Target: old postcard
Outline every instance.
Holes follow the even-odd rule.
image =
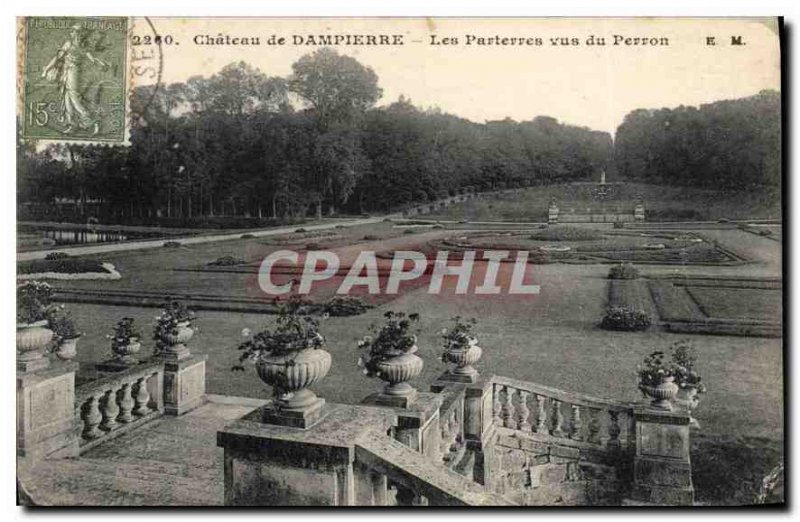
[[[184,18],[35,16],[17,19],[17,418],[16,441],[18,503],[33,506],[721,506],[784,504],[783,232],[781,19],[754,18]]]

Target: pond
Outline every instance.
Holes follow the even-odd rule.
[[[117,242],[133,239],[143,239],[163,237],[163,233],[154,232],[150,233],[115,230],[100,230],[88,227],[72,228],[39,228],[38,227],[18,227],[18,242],[22,246],[72,245]]]

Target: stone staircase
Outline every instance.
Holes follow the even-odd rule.
[[[19,467],[18,478],[21,485],[20,502],[27,500],[36,505],[65,506],[187,506],[222,505],[224,498],[223,465],[223,450],[216,447],[216,431],[229,422],[249,412],[264,402],[252,399],[212,396],[207,403],[182,417],[162,417],[84,453],[79,458],[49,459],[39,462],[31,468]]]

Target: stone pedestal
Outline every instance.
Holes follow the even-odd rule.
[[[225,504],[229,506],[329,506],[386,505],[387,478],[355,463],[355,444],[359,437],[372,430],[382,433],[388,433],[396,423],[396,417],[390,409],[334,404],[327,404],[328,413],[316,424],[305,430],[262,423],[263,410],[257,409],[217,433],[217,445],[224,448],[224,466]]]
[[[296,428],[307,429],[311,427],[321,420],[328,411],[325,405],[325,400],[321,398],[317,398],[313,403],[308,406],[301,409],[293,409],[277,407],[274,401],[262,408],[262,420],[264,423]]]
[[[471,384],[478,382],[480,375],[476,369],[471,372],[457,373],[452,370],[449,370],[443,373],[437,378],[437,382],[445,382]]]
[[[183,354],[178,354],[170,352],[159,355],[159,359],[164,361],[165,366],[164,375],[164,414],[179,416],[199,406],[205,402],[205,371],[207,355],[192,355],[187,352]]]
[[[45,456],[55,453],[66,456],[78,456],[78,435],[79,427],[75,418],[75,373],[78,367],[76,362],[57,362],[42,370],[31,372],[17,372],[17,455],[31,462]]]
[[[690,425],[691,417],[685,408],[675,407],[673,411],[655,410],[646,405],[635,408],[634,415],[636,430],[636,452],[634,458],[634,470],[632,500],[657,505],[692,505],[694,501],[694,492],[691,475],[690,446]]]
[[[18,356],[16,363],[17,372],[36,372],[44,369],[50,367],[50,360],[44,355],[38,357],[26,360],[20,359]]]
[[[362,401],[363,405],[384,406],[397,417],[397,427],[395,431],[395,438],[407,446],[426,455],[437,457],[440,434],[439,423],[439,409],[442,403],[442,399],[437,393],[427,392],[417,392],[417,400],[412,404],[406,407],[399,407],[387,406],[381,402],[380,394],[371,395]]]
[[[645,210],[643,204],[639,204],[635,206],[634,211],[634,221],[639,222],[643,222],[645,219]]]
[[[548,224],[558,224],[559,218],[559,207],[555,205],[551,205],[548,209]]]

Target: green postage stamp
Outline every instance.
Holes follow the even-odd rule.
[[[24,43],[22,102],[22,136],[27,139],[111,143],[121,144],[126,140],[128,18],[50,17],[29,17],[24,20]]]

